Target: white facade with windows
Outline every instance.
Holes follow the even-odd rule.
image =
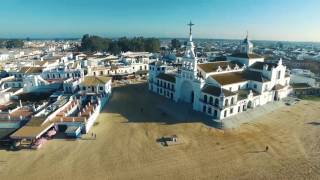
[[[183,102],[192,104],[193,109],[207,114],[215,119],[224,119],[226,118],[273,101],[277,101],[285,97],[290,93],[292,88],[289,85],[290,77],[286,71],[286,67],[282,63],[281,59],[276,63],[268,63],[264,62],[264,58],[258,55],[253,53],[253,45],[247,36],[240,44],[239,51],[233,54],[224,61],[205,63],[199,63],[195,53],[191,30],[192,23],[190,23],[190,33],[186,51],[184,57],[181,61],[182,65],[180,68],[174,70],[169,66],[159,61],[150,63],[149,80],[149,90],[178,102]]]

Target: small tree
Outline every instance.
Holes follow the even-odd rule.
[[[171,48],[173,49],[177,49],[177,50],[181,48],[181,44],[179,40],[177,39],[172,39],[171,42]]]

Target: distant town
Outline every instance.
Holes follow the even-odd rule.
[[[189,39],[168,39],[146,38],[140,37],[111,39],[88,35],[84,35],[82,39],[76,40],[18,40],[0,40],[0,78],[0,141],[8,143],[10,148],[24,147],[38,149],[49,139],[59,133],[68,138],[79,138],[83,134],[87,134],[95,123],[98,116],[108,102],[112,94],[112,87],[129,84],[135,82],[148,82],[150,91],[164,96],[177,102],[185,102],[193,104],[193,110],[201,112],[218,121],[251,108],[265,104],[270,101],[280,100],[291,94],[298,96],[305,95],[315,95],[320,93],[320,44],[314,43],[251,41],[248,33],[243,40],[213,40],[197,39],[193,40],[191,31],[192,23],[190,23],[190,30]]]

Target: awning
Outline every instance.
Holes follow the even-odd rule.
[[[10,138],[15,139],[36,139],[40,137],[45,133],[51,128],[54,126],[54,123],[47,123],[40,126],[24,126],[11,135]]]

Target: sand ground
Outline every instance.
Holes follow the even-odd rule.
[[[320,179],[320,102],[312,101],[302,101],[292,106],[286,106],[267,114],[256,121],[243,125],[239,128],[223,131],[207,126],[210,125],[201,114],[192,111],[190,106],[185,104],[176,104],[164,98],[148,92],[145,84],[139,84],[115,88],[111,100],[99,117],[98,124],[94,126],[92,131],[98,135],[96,140],[87,139],[74,141],[59,139],[50,140],[42,149],[37,151],[29,150],[23,150],[16,152],[0,150],[0,179],[64,179],[68,180],[73,179],[168,179]],[[162,147],[156,143],[156,139],[162,136],[176,134],[183,143],[167,147]],[[264,153],[265,145],[269,145],[269,151]]]

